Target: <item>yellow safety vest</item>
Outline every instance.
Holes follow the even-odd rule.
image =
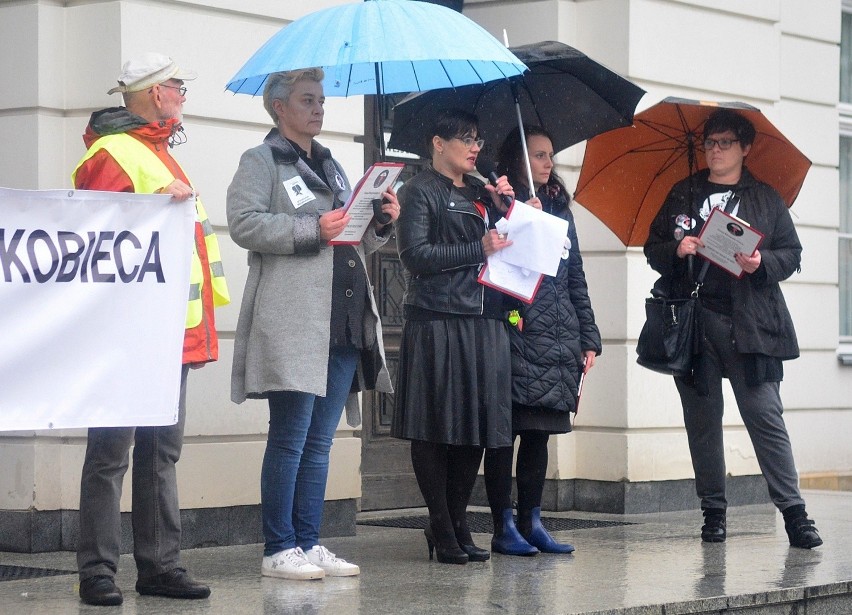
[[[89,149],[80,161],[72,174],[72,183],[81,165],[102,149],[106,150],[121,167],[133,183],[135,192],[143,194],[151,193],[172,183],[176,178],[163,161],[145,145],[133,137],[124,133],[100,137]],[[210,271],[214,306],[219,307],[228,304],[230,299],[224,274],[218,242],[200,198],[195,198],[196,219],[201,223],[204,236]],[[193,240],[193,255],[191,263],[190,287],[185,326],[186,330],[200,325],[203,317],[202,288],[204,280],[201,261]]]

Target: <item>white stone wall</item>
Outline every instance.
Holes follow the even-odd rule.
[[[796,0],[588,0],[516,1],[467,0],[464,12],[499,38],[506,28],[511,46],[547,39],[564,41],[635,82],[648,92],[637,108],[641,111],[667,96],[725,101],[740,100],[759,107],[814,163],[792,212],[804,247],[802,269],[783,286],[798,331],[802,357],[786,364],[782,390],[786,417],[800,474],[826,472],[848,473],[852,468],[852,451],[843,435],[852,422],[852,370],[839,366],[835,353],[838,343],[837,246],[838,208],[838,93],[840,17],[840,1],[803,2]],[[583,403],[574,434],[558,437],[548,477],[641,481],[691,478],[692,472],[678,397],[671,380],[635,365],[635,342],[644,321],[642,302],[656,277],[637,248],[626,249],[605,226],[577,204],[575,212],[592,300],[606,346],[585,386]],[[738,475],[760,472],[731,393],[726,384],[726,457],[729,474]],[[558,155],[559,170],[569,187],[575,186],[583,154],[582,143]]]
[[[69,173],[83,151],[82,132],[91,111],[121,102],[107,95],[127,57],[149,50],[163,51],[200,74],[190,87],[184,116],[189,141],[175,152],[199,188],[219,236],[234,303],[219,311],[221,361],[190,375],[186,444],[180,470],[182,507],[202,507],[257,503],[267,416],[265,403],[248,402],[239,408],[228,401],[233,332],[246,270],[244,252],[228,240],[224,213],[225,193],[242,151],[258,143],[271,125],[259,100],[223,92],[225,83],[259,45],[286,23],[312,10],[341,3],[337,0],[216,0],[148,3],[143,1],[60,3],[42,0],[26,3],[0,0],[0,170],[0,186],[41,189],[70,186]],[[834,353],[837,345],[838,89],[839,0],[576,0],[467,0],[465,13],[499,37],[505,27],[512,46],[549,38],[571,44],[647,89],[640,110],[669,95],[720,100],[743,100],[759,107],[815,162],[793,211],[805,247],[802,271],[783,287],[800,334],[803,358],[787,364],[783,391],[799,472],[849,472],[852,456],[844,435],[852,425],[852,369],[839,367]],[[605,352],[587,381],[576,433],[554,439],[549,477],[639,481],[690,478],[692,473],[677,397],[672,382],[635,365],[635,341],[643,321],[642,302],[654,278],[639,249],[627,249],[595,218],[577,205],[576,214],[593,302],[605,341]],[[86,431],[72,430],[59,433],[14,433],[0,438],[0,510],[76,508]],[[328,100],[323,142],[330,146],[353,178],[363,169],[363,149],[354,139],[363,134],[362,98]],[[359,497],[360,441],[342,424],[334,446],[328,498]],[[735,475],[759,472],[751,447],[731,397],[726,420],[729,471]],[[575,185],[583,153],[582,143],[558,155],[559,168],[569,187]]]
[[[127,58],[148,51],[161,51],[200,75],[189,83],[184,122],[189,141],[174,152],[200,191],[219,238],[233,302],[216,312],[220,341],[220,361],[190,373],[185,443],[179,473],[181,507],[187,508],[258,504],[260,467],[265,443],[268,414],[265,402],[250,401],[240,406],[231,403],[229,394],[233,336],[247,270],[245,252],[228,239],[224,196],[243,151],[260,143],[272,124],[260,99],[225,92],[225,84],[257,48],[284,25],[310,11],[341,3],[332,1],[223,0],[216,2],[95,2],[66,7],[49,1],[26,4],[0,1],[0,77],[6,85],[0,93],[0,128],[5,136],[0,146],[0,186],[31,189],[70,188],[70,172],[85,150],[81,136],[92,110],[122,104],[119,95],[107,96]],[[0,434],[0,466],[11,470],[0,474],[0,510],[78,508],[80,469],[85,450],[85,430],[66,430],[58,433]],[[363,134],[363,98],[329,99],[322,143],[328,145],[354,179],[363,171],[363,147],[352,139]],[[333,448],[327,499],[360,497],[360,441],[342,421]],[[131,508],[128,471],[122,509]]]

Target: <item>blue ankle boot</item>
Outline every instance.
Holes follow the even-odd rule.
[[[535,507],[528,511],[523,511],[519,510],[519,517],[518,524],[521,534],[529,544],[535,547],[542,553],[550,553],[567,554],[575,551],[575,547],[567,543],[557,543],[542,525],[540,515],[541,511],[541,507]]]
[[[494,534],[492,538],[491,545],[492,551],[507,555],[531,556],[539,553],[538,549],[527,542],[518,531],[514,522],[512,508],[502,511],[499,517],[494,514]]]

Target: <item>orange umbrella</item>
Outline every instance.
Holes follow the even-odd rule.
[[[744,164],[757,179],[775,187],[789,208],[797,197],[811,163],[756,107],[739,102],[708,102],[670,97],[634,116],[634,126],[611,130],[588,140],[574,199],[603,221],[626,246],[642,246],[647,238],[650,226],[674,183],[707,166],[701,153],[704,123],[711,113],[721,107],[733,109],[748,118],[755,125],[756,137]]]

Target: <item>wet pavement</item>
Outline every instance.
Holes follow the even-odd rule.
[[[733,613],[753,615],[846,615],[852,613],[852,492],[805,492],[809,512],[815,520],[826,545],[810,551],[789,548],[781,517],[771,505],[736,507],[729,510],[727,543],[704,544],[699,539],[700,511],[630,515],[612,515],[574,512],[547,514],[574,519],[616,521],[625,525],[554,532],[554,536],[578,547],[572,556],[542,554],[529,558],[495,555],[490,562],[457,566],[428,561],[426,543],[421,530],[358,525],[356,537],[329,538],[323,543],[337,554],[360,565],[361,576],[310,581],[289,581],[260,577],[261,544],[183,551],[183,562],[193,575],[210,583],[213,595],[203,601],[182,601],[140,596],[134,591],[135,567],[131,556],[122,556],[117,581],[126,598],[122,607],[91,607],[78,602],[76,573],[0,582],[0,612],[18,615],[60,613],[182,614],[186,613],[335,614],[516,614],[549,613],[568,614],[671,615],[677,613]],[[0,553],[0,565],[76,571],[74,552],[33,554]],[[478,545],[488,547],[490,535],[474,534]],[[362,514],[359,521],[378,516]]]

